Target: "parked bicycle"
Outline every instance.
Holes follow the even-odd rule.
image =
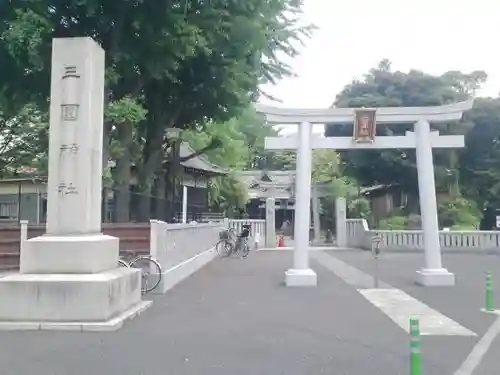
[[[235,253],[239,253],[244,258],[248,256],[250,250],[249,241],[249,237],[240,235],[241,236],[238,236],[235,248]]]
[[[216,250],[219,256],[224,257],[231,255],[236,245],[236,241],[237,235],[233,227],[229,229],[225,229],[219,232],[219,240],[216,245]]]
[[[244,258],[248,256],[250,249],[249,242],[250,230],[251,226],[248,224],[242,226],[242,231],[238,235],[233,228],[226,230],[221,231],[219,236],[221,240],[216,244],[216,249],[219,255],[223,257],[227,257],[233,254],[238,254]]]
[[[118,261],[118,265],[122,267],[135,268],[141,269],[141,291],[143,295],[155,289],[160,283],[162,275],[162,269],[160,263],[150,255],[141,255],[128,262],[125,259],[121,258]]]

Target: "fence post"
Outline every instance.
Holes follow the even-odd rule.
[[[260,238],[261,237],[260,232],[256,232],[254,238],[255,250],[257,250],[259,248]]]
[[[28,236],[28,220],[20,220],[20,252],[22,253],[24,249],[25,245],[26,240],[27,242]]]
[[[265,207],[266,215],[265,219],[266,221],[266,227],[265,234],[266,232],[265,243],[266,248],[276,248],[276,238],[275,215],[275,198],[269,196],[266,200],[266,209]]]
[[[158,228],[158,221],[151,218],[150,223],[150,252],[149,252],[152,257],[156,259],[158,258]]]
[[[346,206],[346,202],[345,198],[337,198],[335,202],[336,222],[336,241],[337,247],[347,247],[347,225],[346,212],[347,214]]]
[[[374,264],[374,288],[377,289],[379,288],[379,266],[380,246],[381,237],[376,231],[375,234],[371,239],[371,251],[373,256]]]

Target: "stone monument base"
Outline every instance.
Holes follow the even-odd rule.
[[[285,272],[285,283],[287,287],[317,287],[317,274],[311,269],[290,269]]]
[[[89,274],[101,272],[116,268],[119,255],[119,239],[114,237],[97,233],[98,234],[62,236],[58,236],[44,235],[27,240],[24,244],[20,262],[20,273],[25,274],[55,274],[59,273],[70,274]]]
[[[442,268],[443,269],[424,269],[417,271],[417,277],[415,281],[419,285],[428,287],[433,286],[455,286],[455,274],[451,273],[446,269]]]
[[[0,330],[67,330],[90,331],[107,331],[116,330],[120,328],[124,320],[133,317],[150,306],[151,301],[141,301],[141,273],[140,269],[116,268],[108,271],[94,274],[18,274],[8,275],[0,279]]]

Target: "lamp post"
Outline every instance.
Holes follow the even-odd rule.
[[[176,197],[178,190],[178,179],[179,157],[180,147],[181,141],[182,129],[177,128],[173,127],[174,128],[167,128],[166,131],[167,140],[171,142],[171,158],[169,172],[170,189],[169,192],[170,198],[168,214],[167,220],[170,221],[175,217],[176,211]]]

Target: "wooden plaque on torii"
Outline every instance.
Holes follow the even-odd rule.
[[[353,134],[353,141],[360,143],[370,143],[375,140],[376,132],[376,109],[368,109],[364,108],[355,111],[354,119]]]

